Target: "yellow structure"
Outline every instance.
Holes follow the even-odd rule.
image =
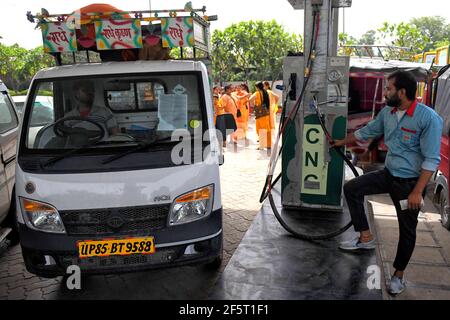
[[[436,51],[431,51],[429,52],[425,52],[423,55],[423,61],[421,62],[425,63],[429,63],[429,64],[433,63],[433,59],[435,59],[436,55]]]
[[[435,64],[438,66],[445,66],[449,64],[450,64],[450,45],[446,45],[448,46],[441,47],[436,50],[436,57]]]
[[[418,63],[422,63],[423,61],[423,54],[416,54],[418,55],[414,55],[413,60],[414,62]]]

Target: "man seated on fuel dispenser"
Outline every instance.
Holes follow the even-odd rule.
[[[65,117],[76,117],[87,118],[101,125],[105,130],[105,134],[113,135],[119,133],[119,130],[117,122],[112,112],[107,108],[102,106],[94,105],[95,91],[94,83],[89,80],[79,80],[74,83],[72,89],[77,104],[72,110],[65,115]],[[83,122],[78,123],[75,119],[70,125],[73,126],[85,127],[89,129],[95,125]]]
[[[418,217],[426,191],[427,184],[440,163],[440,142],[443,126],[443,120],[435,111],[415,100],[417,85],[415,78],[411,73],[403,71],[397,71],[388,76],[388,82],[385,91],[386,106],[373,121],[363,128],[347,136],[344,140],[336,141],[335,146],[339,147],[358,141],[365,141],[384,135],[385,143],[388,147],[388,151],[385,163],[385,169],[369,173],[345,183],[344,192],[352,219],[355,231],[361,233],[356,239],[341,243],[340,249],[351,252],[375,249],[376,243],[373,235],[370,230],[364,209],[364,196],[378,194],[389,193],[396,209],[399,226],[399,239],[396,256],[393,266],[395,270],[390,282],[389,293],[393,295],[399,294],[404,290],[406,285],[404,273],[415,248]]]

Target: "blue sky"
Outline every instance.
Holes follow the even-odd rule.
[[[359,38],[365,31],[378,28],[385,21],[396,23],[407,21],[413,17],[436,15],[442,15],[450,24],[450,0],[379,0],[375,1],[363,0],[353,0],[353,7],[345,10],[345,32]],[[219,20],[212,23],[212,29],[222,29],[236,22],[250,20],[269,20],[274,19],[285,27],[289,32],[303,33],[303,11],[295,11],[287,0],[192,0],[194,8],[201,8],[204,4],[207,9],[207,14],[219,16]],[[41,7],[45,8],[51,13],[68,13],[80,7],[96,2],[92,0],[1,0],[2,6],[0,13],[0,30],[1,42],[8,45],[15,43],[27,48],[33,48],[41,44],[41,35],[39,30],[34,30],[34,25],[26,20],[26,12],[30,11],[34,14],[40,11]],[[98,2],[108,3],[124,10],[149,10],[150,0],[107,0]],[[151,0],[152,9],[172,9],[183,8],[187,0]],[[343,22],[341,18],[340,25],[341,32],[343,27]]]

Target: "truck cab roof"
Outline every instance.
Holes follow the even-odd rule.
[[[129,74],[156,72],[175,72],[198,71],[204,70],[204,65],[199,61],[177,60],[151,61],[137,60],[139,61],[117,62],[87,63],[82,64],[66,65],[53,67],[41,70],[36,74],[35,79],[43,79],[69,77],[92,75]]]

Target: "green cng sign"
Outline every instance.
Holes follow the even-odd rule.
[[[303,148],[302,178],[302,194],[321,195],[327,195],[327,190],[328,163],[325,160],[324,132],[320,125],[316,125],[304,124]]]

